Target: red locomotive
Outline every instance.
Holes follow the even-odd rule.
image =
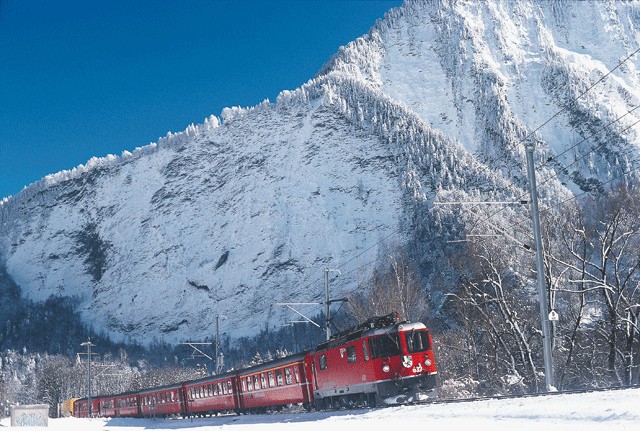
[[[314,350],[279,359],[241,370],[178,384],[121,394],[91,398],[92,415],[107,417],[138,417],[211,415],[230,412],[243,413],[272,411],[295,405],[322,410],[345,407],[370,406],[406,403],[436,397],[436,368],[430,334],[423,323],[400,322],[397,312],[386,316],[373,318],[356,327],[341,333],[321,344]],[[88,417],[88,400],[84,398],[74,402],[74,417]]]

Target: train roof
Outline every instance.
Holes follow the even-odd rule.
[[[399,330],[397,331],[409,331],[427,329],[425,324],[424,324],[420,322],[409,322],[407,323],[403,323],[398,325],[397,329]]]
[[[272,361],[267,362],[243,369],[238,371],[238,375],[245,375],[270,369],[285,366],[292,363],[297,362],[303,361],[307,353],[306,351],[302,353],[296,354],[282,358],[279,358]]]
[[[236,375],[237,371],[229,371],[221,374],[212,375],[195,380],[190,380],[184,383],[186,386],[190,386],[205,383],[228,379],[232,378]]]
[[[166,385],[138,390],[140,391],[136,391],[136,393],[141,394],[146,394],[163,391],[182,388],[183,384],[182,382],[168,385]]]
[[[403,331],[420,330],[427,329],[423,323],[419,322],[400,321],[400,315],[397,313],[390,313],[389,315],[372,318],[354,327],[339,333],[329,340],[322,343],[317,346],[316,351],[320,351],[337,347],[349,342],[360,338],[386,334],[392,332]]]

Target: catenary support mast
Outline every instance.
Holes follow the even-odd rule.
[[[554,391],[553,359],[552,354],[550,326],[549,323],[549,311],[546,284],[544,271],[543,252],[538,204],[535,172],[533,155],[534,149],[534,144],[526,144],[527,167],[530,186],[531,206],[531,212],[533,224],[536,256],[536,266],[540,313],[543,338],[544,355],[545,377],[546,388],[547,392]]]

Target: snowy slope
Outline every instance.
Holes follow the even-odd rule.
[[[252,109],[226,108],[221,115],[123,155],[92,159],[82,167],[48,176],[0,205],[0,262],[29,299],[44,300],[52,295],[78,298],[82,316],[117,339],[181,341],[212,336],[216,314],[233,316],[228,335],[250,334],[267,325],[279,326],[286,318],[275,302],[320,300],[322,295],[322,271],[326,266],[355,274],[332,284],[336,297],[354,290],[361,274],[352,272],[377,258],[387,247],[411,240],[410,225],[436,197],[453,192],[460,199],[486,194],[508,198],[523,194],[525,182],[523,138],[535,131],[538,163],[555,154],[560,157],[540,167],[544,184],[541,193],[550,203],[622,175],[637,175],[639,109],[628,114],[640,101],[637,70],[640,59],[636,54],[575,103],[569,103],[639,47],[639,2],[579,4],[559,1],[408,1],[373,26],[370,33],[342,48],[313,79],[297,90],[283,92],[275,103],[266,102]],[[623,115],[609,130],[594,135],[602,126]],[[536,129],[558,112],[562,112],[542,128]]]
[[[419,429],[466,430],[476,429],[498,431],[539,431],[543,429],[562,431],[636,430],[640,419],[640,388],[616,391],[569,395],[557,395],[505,400],[492,400],[418,406],[408,406],[380,409],[340,411],[336,412],[232,416],[207,419],[181,420],[109,419],[49,419],[49,429],[53,431],[92,431],[105,430],[116,431],[123,430],[130,431],[162,429],[211,431],[222,429],[234,431],[255,430],[269,431],[304,430],[364,431],[398,429]],[[21,429],[28,431],[42,428],[26,427]],[[5,418],[0,426],[8,426],[9,422]]]
[[[523,149],[519,142],[527,135],[537,129],[537,144],[548,156],[563,153],[558,160],[570,169],[604,181],[629,170],[639,151],[640,111],[635,110],[640,101],[638,66],[640,62],[638,54],[618,66],[640,47],[638,2],[591,2],[587,4],[569,1],[428,1],[410,0],[401,8],[392,10],[383,22],[378,23],[364,41],[357,41],[340,51],[326,69],[356,76],[417,114],[429,125],[460,143],[495,169],[522,163]],[[575,161],[604,140],[606,145],[584,159]],[[572,102],[612,69],[613,73],[583,96]],[[564,153],[572,145],[585,138],[589,138],[586,143]],[[605,133],[594,133],[619,118]]]

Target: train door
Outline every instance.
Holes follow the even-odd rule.
[[[317,372],[315,363],[313,355],[307,353],[302,364],[302,367],[304,371],[305,383],[307,390],[309,401],[309,403],[313,403],[315,398],[314,389],[318,387]]]
[[[188,395],[186,387],[186,383],[183,383],[181,387],[179,388],[178,393],[178,399],[180,403],[180,410],[183,417],[187,417],[189,415],[188,408]]]

